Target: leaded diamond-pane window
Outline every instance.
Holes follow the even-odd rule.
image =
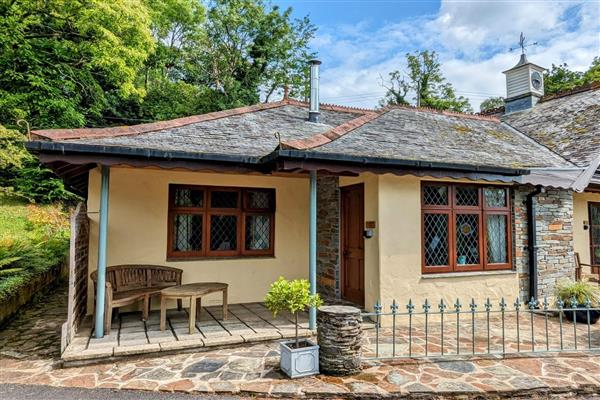
[[[474,186],[465,186],[461,185],[455,187],[456,205],[459,206],[479,206],[479,192],[478,187]]]
[[[486,207],[491,208],[502,208],[506,207],[506,201],[507,203],[506,194],[506,189],[502,188],[485,188],[483,189]]]
[[[449,214],[424,214],[424,233],[425,255],[425,265],[430,266],[442,266],[449,265],[448,233],[449,221]]]
[[[272,201],[271,197],[272,192],[264,191],[248,190],[247,195],[248,201],[247,208],[255,210],[270,209],[272,206]]]
[[[458,265],[468,265],[479,264],[480,257],[479,254],[479,218],[478,214],[456,214],[456,253],[457,259],[456,261]]]
[[[221,209],[236,208],[238,207],[239,191],[211,191],[211,205],[210,203],[211,208],[217,208]]]
[[[496,270],[512,268],[511,213],[509,188],[500,186],[481,186],[473,184],[441,184],[436,182],[422,184],[423,246],[423,257],[422,264],[424,273]]]
[[[179,214],[174,217],[173,250],[177,252],[199,252],[202,248],[202,234],[203,228],[202,219],[203,221],[202,215],[184,214]]]
[[[490,214],[486,216],[487,252],[487,259],[488,263],[502,264],[508,262],[507,247],[508,249],[507,238],[507,215]]]
[[[273,240],[275,221],[275,190],[262,188],[217,187],[184,185],[169,185],[169,221],[167,258],[203,257],[220,257],[274,255]]]
[[[449,187],[442,185],[427,185],[423,187],[423,200],[425,205],[439,206],[448,204],[448,191]]]
[[[231,215],[212,215],[210,225],[210,251],[233,251],[237,249],[237,216]]]
[[[186,188],[179,188],[175,190],[174,203],[175,207],[194,207],[203,208],[204,204],[204,190],[200,189]]]
[[[270,248],[271,226],[271,219],[270,215],[247,215],[245,225],[245,246],[246,250],[266,250]]]

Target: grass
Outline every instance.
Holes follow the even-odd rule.
[[[36,277],[63,262],[67,253],[69,242],[69,228],[68,213],[64,211],[60,205],[35,205],[26,203],[19,199],[0,194],[0,302],[5,301],[20,290],[23,286]]]

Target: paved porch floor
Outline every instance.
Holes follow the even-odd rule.
[[[342,378],[319,375],[315,377],[290,380],[283,376],[278,368],[279,358],[278,344],[274,341],[252,343],[232,348],[209,347],[197,352],[169,353],[165,352],[84,366],[60,368],[60,326],[66,317],[66,289],[60,288],[28,309],[0,332],[0,384],[11,383],[46,385],[63,387],[130,389],[173,392],[226,394],[236,396],[264,398],[278,397],[329,398],[416,398],[423,399],[458,398],[462,399],[503,398],[580,398],[600,400],[600,356],[586,353],[502,359],[498,357],[458,361],[405,361],[394,363],[367,362],[360,374]]]
[[[189,310],[168,310],[166,330],[160,331],[160,311],[152,311],[147,321],[142,321],[140,312],[123,313],[113,320],[110,333],[101,338],[94,338],[91,318],[87,319],[77,335],[62,355],[63,360],[69,362],[120,356],[200,348],[290,338],[295,337],[295,324],[292,316],[286,312],[275,317],[262,303],[229,304],[227,321],[223,319],[221,306],[202,307],[201,316],[196,321],[194,334],[189,333]],[[308,328],[308,313],[300,313],[299,318],[299,333],[303,338],[312,335]]]

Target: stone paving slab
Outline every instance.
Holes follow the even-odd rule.
[[[55,318],[63,318],[64,314],[52,309],[65,310],[66,292],[58,292],[47,299],[44,304],[36,305],[0,332],[0,383],[24,383],[65,387],[104,388],[194,393],[199,394],[210,393],[257,397],[340,398],[458,398],[462,399],[499,398],[580,398],[600,400],[600,354],[570,353],[531,357],[482,357],[455,361],[407,360],[391,362],[365,362],[361,373],[348,377],[331,377],[322,375],[294,380],[287,379],[279,369],[279,345],[275,342],[248,343],[232,348],[211,348],[201,347],[202,351],[136,356],[116,361],[111,359],[99,364],[62,368],[59,353],[60,324],[54,324]],[[170,347],[172,351],[183,342],[174,341],[146,346]],[[197,346],[203,346],[204,339],[198,339]],[[33,325],[42,328],[38,331],[30,329]],[[239,340],[233,336],[229,336],[229,340]]]

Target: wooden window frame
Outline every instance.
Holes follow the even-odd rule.
[[[244,187],[232,187],[178,184],[169,184],[167,244],[167,260],[177,260],[210,259],[242,257],[274,256],[275,216],[275,189]],[[175,251],[173,247],[175,216],[181,214],[201,215],[202,219],[202,242],[200,251]],[[236,216],[237,249],[233,250],[210,250],[211,236],[211,217],[225,215]],[[270,219],[270,225],[269,248],[264,250],[246,250],[246,217],[250,215],[267,215]],[[175,193],[177,189],[203,190],[203,207],[187,207],[175,206]],[[211,208],[211,193],[224,191],[237,192],[237,208]],[[267,192],[271,197],[270,202],[271,206],[267,209],[252,209],[248,207],[248,193],[254,191]]]
[[[512,234],[513,224],[510,199],[510,190],[508,186],[483,185],[479,184],[463,183],[421,182],[421,237],[422,273],[427,274],[461,272],[504,270],[513,270],[512,259]],[[445,214],[449,216],[448,227],[448,233],[449,265],[437,266],[426,266],[425,247],[425,214]],[[478,240],[479,264],[460,265],[457,261],[457,241],[456,222],[458,214],[469,214],[478,216]],[[489,263],[487,251],[487,231],[486,227],[488,215],[506,215],[507,263]],[[425,205],[424,190],[425,186],[447,186],[448,205]],[[458,205],[456,199],[456,188],[468,186],[477,188],[478,194],[478,206],[473,206]],[[487,207],[483,190],[487,188],[504,188],[506,199],[506,207]]]

